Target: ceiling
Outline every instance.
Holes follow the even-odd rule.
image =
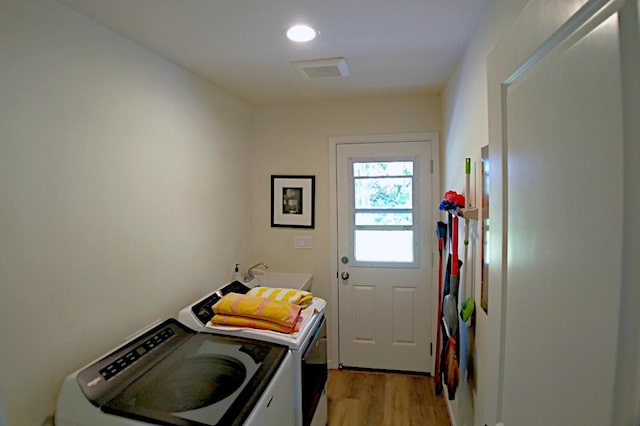
[[[182,0],[58,0],[183,67],[253,104],[283,101],[317,100],[386,94],[439,92],[454,68],[478,23],[489,0]],[[302,77],[289,62],[344,57],[351,72],[348,76],[308,80]],[[296,44],[283,37],[286,27],[303,21],[321,32],[316,39],[306,44]]]

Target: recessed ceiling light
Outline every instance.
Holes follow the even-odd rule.
[[[291,26],[286,32],[286,35],[289,40],[297,42],[307,42],[312,40],[317,36],[317,31],[311,27],[303,24]]]

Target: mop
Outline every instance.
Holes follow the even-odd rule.
[[[465,286],[465,293],[469,293],[470,295],[461,305],[461,317],[464,322],[467,322],[472,315],[475,309],[474,294],[474,286],[470,286],[470,292],[466,292],[466,284]],[[471,158],[465,158],[465,169],[466,189],[465,187],[466,203],[465,208],[471,208],[470,197],[470,185],[471,163]],[[468,256],[469,234],[469,215],[464,215],[464,224],[465,228],[464,235],[464,253],[463,257],[464,259],[463,264],[467,265]],[[464,273],[464,283],[469,283],[473,280],[467,280],[468,270],[468,265]]]

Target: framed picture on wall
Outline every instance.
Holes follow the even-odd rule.
[[[271,227],[314,228],[315,224],[315,176],[309,175],[271,175]]]

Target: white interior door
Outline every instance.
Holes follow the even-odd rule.
[[[339,332],[339,359],[343,366],[379,369],[428,372],[431,365],[432,295],[432,178],[431,141],[417,142],[369,143],[339,144],[336,148],[338,256]]]

